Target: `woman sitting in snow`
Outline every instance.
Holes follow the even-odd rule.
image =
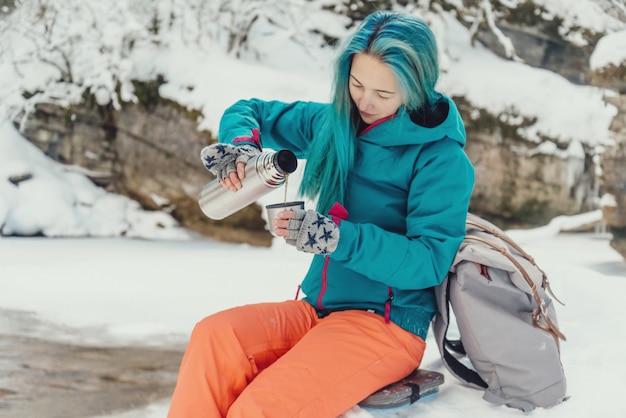
[[[228,150],[222,157],[214,144],[202,150],[208,170],[220,176],[222,185],[235,191],[240,188],[245,162],[265,147],[290,150],[307,161],[300,192],[318,203],[316,210],[283,211],[275,222],[276,233],[300,251],[315,253],[302,285],[304,299],[242,306],[211,315],[196,325],[182,362],[168,417],[173,418],[212,417],[336,417],[382,387],[408,375],[419,366],[425,349],[425,339],[436,308],[432,287],[442,282],[465,234],[465,221],[474,179],[473,169],[464,152],[465,130],[454,102],[434,89],[439,75],[435,36],[423,21],[408,14],[380,11],[368,16],[345,46],[336,63],[332,103],[239,101],[224,113],[218,137]],[[237,161],[237,170],[224,174],[222,168]]]

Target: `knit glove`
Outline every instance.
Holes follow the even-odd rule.
[[[237,162],[246,162],[253,157],[259,154],[260,150],[256,147],[248,144],[236,146],[222,143],[216,143],[203,148],[201,152],[201,159],[204,166],[220,180],[227,178],[230,172],[236,171]]]
[[[317,212],[312,210],[308,210],[296,209],[287,226],[288,234],[286,238],[286,243],[294,246],[300,251],[311,253],[326,255],[331,253],[336,249],[339,239],[339,228],[332,220]]]

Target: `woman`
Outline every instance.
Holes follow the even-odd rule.
[[[436,310],[432,287],[442,282],[465,234],[465,221],[474,180],[473,169],[464,152],[465,130],[454,102],[434,90],[438,76],[437,49],[433,34],[423,21],[411,15],[382,11],[370,15],[347,42],[336,64],[332,104],[303,102],[287,103],[252,100],[237,102],[224,113],[219,130],[220,144],[204,148],[202,155],[205,166],[222,180],[222,185],[235,191],[241,188],[244,164],[264,146],[275,149],[288,148],[307,161],[300,192],[317,202],[317,210],[282,211],[275,223],[277,234],[299,250],[315,254],[301,287],[306,296],[301,300],[241,306],[212,315],[197,323],[182,362],[169,413],[170,418],[205,417],[336,417],[381,387],[405,377],[420,365],[430,322]]]

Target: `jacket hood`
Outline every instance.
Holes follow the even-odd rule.
[[[432,112],[408,112],[402,107],[395,116],[371,125],[363,131],[359,137],[361,140],[383,146],[400,146],[422,144],[438,141],[445,137],[451,138],[465,147],[466,139],[466,133],[462,119],[454,102],[446,96],[442,96]]]

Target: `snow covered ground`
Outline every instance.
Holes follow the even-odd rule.
[[[271,248],[257,248],[244,245],[223,244],[204,238],[193,237],[185,240],[149,240],[118,238],[4,238],[0,240],[0,309],[25,311],[42,322],[36,327],[22,327],[2,331],[52,340],[99,345],[142,344],[166,347],[179,347],[185,344],[195,322],[206,315],[231,306],[248,303],[293,298],[298,284],[308,265],[309,257],[276,239]],[[589,233],[558,233],[558,225],[582,223],[598,215],[594,213],[576,218],[563,218],[553,223],[553,228],[510,232],[549,274],[554,292],[567,306],[557,306],[560,325],[568,340],[562,344],[562,360],[568,380],[570,400],[550,410],[537,410],[531,414],[538,417],[562,418],[600,416],[604,418],[623,417],[622,393],[626,385],[626,332],[623,296],[626,292],[626,262],[608,245],[608,236]],[[482,400],[480,392],[462,386],[442,368],[434,340],[429,336],[423,367],[445,373],[446,381],[437,395],[396,411],[372,412],[356,407],[346,413],[345,418],[435,416],[439,418],[454,417],[491,417],[520,416],[521,412],[504,407],[495,407]],[[165,399],[140,410],[126,412],[109,418],[163,418],[166,414],[169,400]]]

